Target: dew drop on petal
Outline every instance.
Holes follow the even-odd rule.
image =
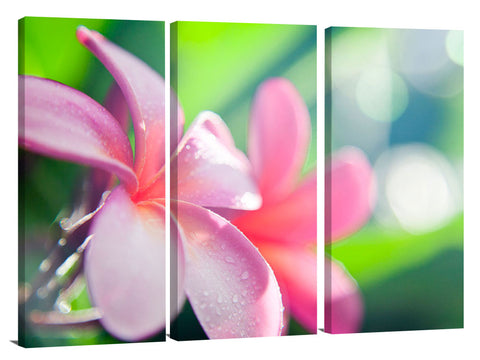
[[[70,312],[71,310],[71,306],[66,301],[62,301],[57,304],[58,308],[61,313],[65,313],[65,314]]]

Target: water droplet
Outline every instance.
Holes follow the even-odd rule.
[[[70,220],[69,218],[62,218],[59,223],[60,227],[64,230],[68,228]]]
[[[207,306],[206,303],[202,303],[200,306],[201,309],[203,309]]]
[[[237,303],[239,299],[237,294],[235,294],[232,299],[233,303]]]
[[[241,279],[244,280],[248,279],[249,278],[249,274],[248,271],[244,271],[241,275]]]
[[[205,290],[203,293],[204,296],[208,296],[209,295],[208,291]]]
[[[232,257],[228,256],[226,258],[225,256],[225,261],[228,263],[234,263],[235,261]]]
[[[57,305],[60,312],[65,313],[65,314],[70,312],[71,310],[71,306],[66,301],[62,301],[57,304],[59,305]]]
[[[219,294],[217,298],[217,302],[220,303],[224,302],[223,301],[223,298],[221,294]]]
[[[216,314],[219,316],[221,316],[221,312],[220,308],[217,308],[216,310]]]

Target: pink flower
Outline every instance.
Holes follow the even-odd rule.
[[[352,147],[344,147],[334,154],[326,164],[325,186],[326,190],[325,199],[326,204],[325,219],[325,240],[327,245],[346,237],[359,229],[370,218],[375,191],[375,181],[372,169],[366,157],[359,149]],[[331,333],[351,333],[360,331],[363,318],[363,302],[361,294],[355,281],[348,273],[341,264],[327,257],[325,261],[325,331]]]
[[[258,248],[267,261],[272,267],[281,287],[284,302],[290,312],[308,331],[316,333],[317,326],[316,247],[317,236],[316,225],[317,221],[316,204],[316,171],[312,172],[300,181],[300,171],[304,163],[311,134],[309,113],[303,100],[293,85],[287,79],[273,78],[264,82],[259,88],[254,99],[249,128],[248,154],[254,170],[255,177],[263,199],[262,208],[243,213],[232,221]]]
[[[147,338],[162,330],[165,325],[165,149],[164,80],[145,64],[96,32],[80,27],[76,36],[109,70],[121,90],[112,93],[111,108],[118,120],[109,111],[81,92],[51,80],[21,75],[20,97],[25,103],[20,115],[25,125],[19,129],[19,143],[27,149],[45,155],[99,168],[117,176],[120,181],[113,189],[101,208],[94,216],[90,229],[92,236],[85,253],[85,273],[91,301],[101,312],[101,323],[110,333],[121,339],[131,341]],[[270,267],[249,240],[226,220],[204,207],[219,207],[248,210],[259,208],[260,200],[256,186],[250,176],[250,166],[247,159],[235,146],[227,127],[216,114],[205,112],[200,114],[181,139],[172,139],[172,160],[178,167],[178,182],[173,183],[178,198],[170,200],[177,210],[172,216],[172,229],[180,235],[178,247],[181,256],[179,266],[180,296],[186,295],[207,335],[212,338],[241,337],[279,335],[282,328],[283,307],[277,282]],[[125,100],[132,118],[135,137],[135,160],[127,136],[120,123],[122,105]],[[178,133],[182,133],[183,117],[180,112]]]

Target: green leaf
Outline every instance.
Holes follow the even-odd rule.
[[[438,230],[430,233],[419,235],[413,235],[402,231],[394,232],[381,228],[377,225],[371,223],[355,234],[350,237],[327,246],[325,251],[335,259],[341,262],[362,287],[368,287],[415,266],[425,263],[446,249],[463,249],[463,213],[452,220],[449,224]]]

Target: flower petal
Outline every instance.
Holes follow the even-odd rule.
[[[363,318],[363,303],[361,295],[355,281],[350,276],[340,265],[325,257],[325,332],[335,334],[344,333],[352,333],[360,331],[361,325]]]
[[[317,235],[316,186],[316,173],[313,172],[290,194],[284,199],[276,203],[268,203],[260,209],[255,211],[244,211],[240,217],[233,219],[233,224],[239,228],[249,239],[255,238],[255,244],[258,245],[262,242],[274,242],[303,244],[308,243],[316,244]]]
[[[115,81],[111,86],[104,101],[104,105],[106,109],[110,112],[119,123],[123,130],[128,134],[129,126],[129,113],[128,106],[121,90]]]
[[[349,235],[357,230],[367,221],[371,214],[375,195],[375,181],[372,169],[365,155],[359,149],[352,147],[345,147],[333,155],[326,165],[325,186],[325,239],[326,243],[338,240]]]
[[[283,307],[277,282],[272,271],[258,251],[237,229],[224,219],[211,211],[189,203],[178,201],[176,217],[181,232],[183,249],[185,257],[185,290],[196,315],[209,338],[224,338],[270,336],[280,335],[282,329]]]
[[[235,147],[233,139],[227,127],[218,115],[207,111],[199,114],[182,139],[177,150],[171,161],[171,198],[186,201],[202,206],[220,207],[250,210],[259,208],[261,200],[251,172],[250,165],[245,155]],[[157,185],[156,183],[140,195],[144,197],[153,198],[162,196],[165,190],[160,178]]]
[[[317,262],[316,254],[314,247],[304,246],[288,246],[276,244],[270,244],[262,242],[258,249],[271,266],[281,286],[282,293],[286,298],[290,311],[294,318],[310,332],[317,333]],[[250,238],[257,244],[254,238]]]
[[[305,158],[310,138],[311,129],[308,110],[302,98],[293,85],[288,80],[280,78],[274,78],[266,81],[260,86],[254,98],[249,129],[249,135],[248,154],[258,181],[259,188],[265,203],[269,202],[271,198],[275,198],[291,191],[298,177]]]
[[[77,38],[85,46],[101,61],[113,76],[124,94],[127,103],[132,117],[135,134],[135,170],[141,186],[149,181],[163,166],[165,162],[165,84],[163,78],[142,61],[123,49],[109,41],[100,34],[81,26],[77,30]]]
[[[132,168],[132,153],[129,141],[117,122],[108,111],[88,96],[74,89],[60,83],[50,80],[29,76],[20,76],[19,98],[22,103],[19,110],[19,144],[27,149],[41,154],[86,165],[94,166],[115,174],[121,179],[129,191],[133,192],[137,186],[137,180]]]
[[[134,205],[122,187],[117,187],[112,192],[95,218],[91,230],[93,237],[87,248],[85,258],[85,270],[89,292],[93,303],[102,313],[101,323],[111,334],[123,340],[134,341],[150,337],[164,328],[166,319],[165,308],[166,301],[165,284],[165,212],[162,206],[153,204],[145,205]]]

